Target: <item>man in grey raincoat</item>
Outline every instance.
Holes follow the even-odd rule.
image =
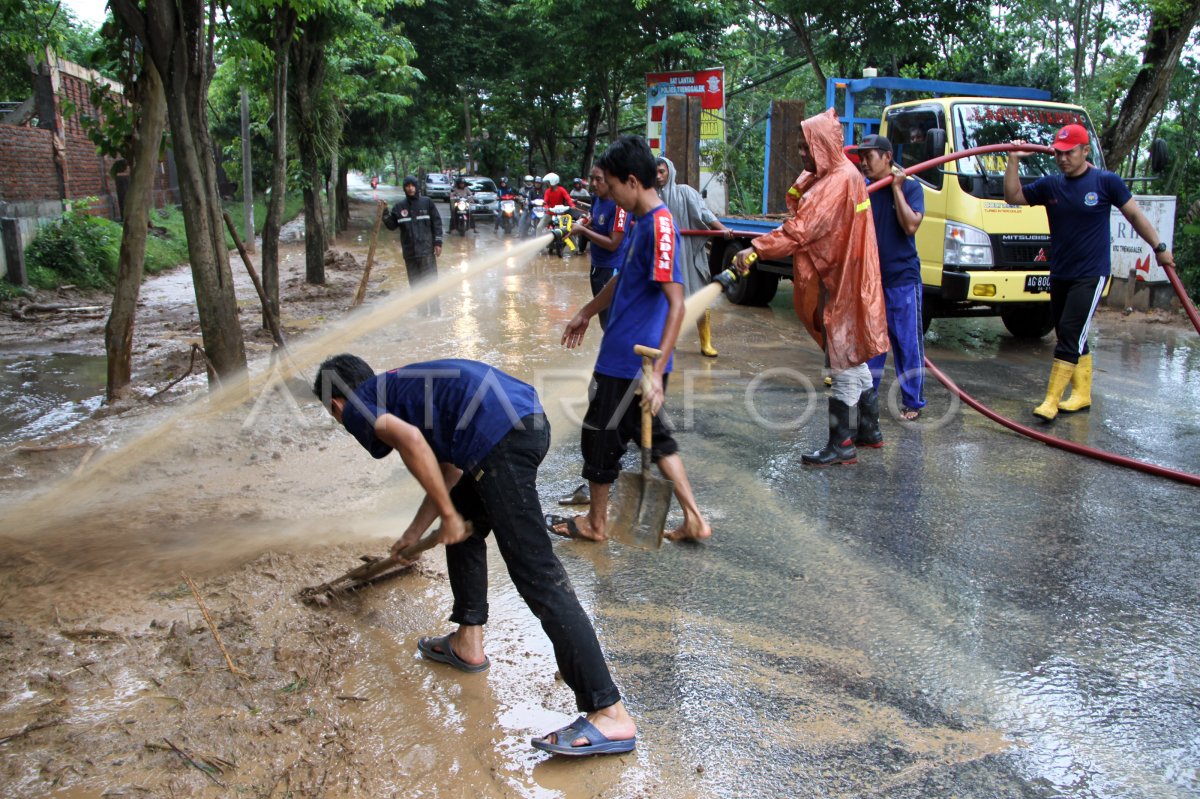
[[[657,160],[657,186],[658,192],[671,214],[679,230],[711,229],[724,231],[725,239],[733,239],[733,232],[724,226],[705,204],[699,192],[690,185],[676,183],[676,170],[672,162],[664,156],[659,156]],[[681,236],[680,268],[683,275],[685,297],[690,296],[711,281],[704,236]],[[715,357],[719,354],[712,344],[710,312],[706,309],[704,314],[697,322],[702,354],[709,357]]]

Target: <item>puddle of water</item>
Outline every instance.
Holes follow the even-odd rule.
[[[0,446],[47,435],[69,429],[94,413],[103,402],[106,379],[106,358],[101,356],[60,353],[45,354],[6,354],[0,357],[0,405],[6,412],[0,418]]]

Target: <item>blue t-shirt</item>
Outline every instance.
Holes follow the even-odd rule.
[[[605,200],[596,198],[592,206],[590,227],[594,232],[607,237],[611,237],[615,231],[625,231],[626,212],[619,208],[613,200],[609,199]],[[593,267],[614,269],[620,266],[619,258],[624,254],[620,245],[615,251],[609,251],[597,246],[593,243],[590,249]]]
[[[896,214],[895,200],[892,188],[889,186],[869,194],[878,247],[882,286],[888,289],[915,284],[921,282],[920,263],[914,237],[906,234],[900,224]],[[902,184],[902,191],[909,206],[917,213],[924,213],[924,193],[918,181],[909,179]]]
[[[625,260],[621,266],[614,295],[608,311],[607,324],[595,367],[597,373],[618,378],[633,379],[641,374],[642,359],[632,350],[635,343],[657,348],[661,341],[669,306],[662,288],[663,283],[682,283],[679,261],[680,239],[672,217],[665,205],[661,204],[644,216],[631,218],[634,223],[626,232]],[[673,354],[664,371],[671,372]]]
[[[1111,235],[1110,220],[1111,208],[1124,206],[1133,196],[1119,176],[1109,171],[1090,166],[1082,175],[1071,179],[1061,174],[1043,177],[1023,188],[1025,200],[1031,205],[1045,205],[1050,228],[1051,244],[1051,277],[1067,279],[1090,277],[1107,277],[1111,270]]]
[[[378,416],[389,413],[420,429],[439,462],[448,463],[469,472],[512,430],[520,428],[522,417],[543,411],[534,388],[487,364],[464,359],[444,359],[413,364],[381,374],[363,384],[347,402],[342,413],[342,424],[374,458],[383,458],[393,449],[375,436],[374,423]]]

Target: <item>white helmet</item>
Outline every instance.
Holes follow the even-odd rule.
[[[529,184],[533,183],[534,179],[533,175],[526,174],[523,179],[523,183]]]
[[[553,187],[558,185],[560,181],[559,176],[555,173],[551,172],[544,175],[544,180],[549,186]]]

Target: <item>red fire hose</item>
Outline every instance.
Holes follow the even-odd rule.
[[[1118,455],[1051,436],[1016,422],[993,411],[966,393],[926,357],[924,363],[927,370],[949,391],[970,407],[995,422],[1013,431],[1051,446],[1106,462],[1195,486],[1200,486],[1200,476]],[[1020,150],[1053,153],[1052,147],[1040,145],[997,144],[978,147],[943,155],[913,166],[904,171],[907,176],[961,158],[982,154]],[[1163,267],[1193,326],[1200,334],[1200,317],[1173,268]],[[680,230],[681,235],[711,237],[724,237],[726,231],[698,230]],[[868,193],[880,190],[892,183],[894,177],[890,176],[872,183],[868,188]],[[734,230],[732,238],[754,238],[759,233]]]

